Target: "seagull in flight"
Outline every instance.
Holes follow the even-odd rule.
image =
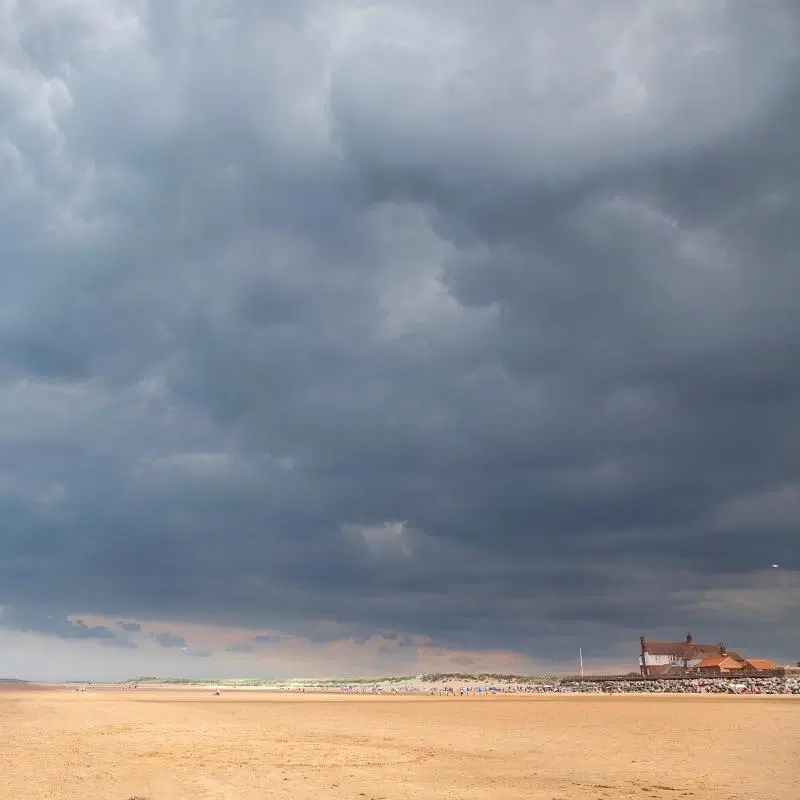
[[[771,567],[774,568],[780,568],[781,565],[779,564],[771,564]]]

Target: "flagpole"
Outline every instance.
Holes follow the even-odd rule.
[[[580,667],[581,677],[584,677],[584,670],[582,652],[582,648],[579,648]]]

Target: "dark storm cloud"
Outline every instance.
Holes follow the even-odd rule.
[[[575,636],[606,650],[647,630],[706,626],[711,635],[770,647],[768,624],[791,619],[800,601],[794,553],[798,521],[800,315],[795,312],[800,225],[798,10],[794,3],[661,6],[611,1],[590,14],[569,4],[463,4],[249,3],[188,15],[176,3],[151,3],[147,14],[120,2],[48,13],[34,5],[0,16],[8,78],[2,83],[0,257],[8,267],[0,303],[0,445],[8,469],[0,477],[0,601],[130,617],[277,628],[321,642],[391,630],[429,635],[439,646],[505,646],[533,653],[572,652]]]

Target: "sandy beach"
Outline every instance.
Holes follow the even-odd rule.
[[[284,798],[399,800],[433,798],[532,800],[619,800],[623,798],[677,798],[743,800],[796,800],[798,791],[800,700],[791,697],[659,696],[563,696],[470,698],[315,695],[233,692],[214,697],[207,689],[125,691],[93,688],[86,692],[8,688],[0,693],[0,797],[21,800],[130,800],[257,800]]]

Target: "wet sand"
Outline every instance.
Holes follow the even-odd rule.
[[[0,797],[18,800],[172,800],[341,799],[398,800],[442,798],[457,800],[620,800],[629,798],[715,800],[797,800],[800,793],[800,697],[672,696],[556,696],[464,698],[274,694],[225,692],[217,698],[208,690],[135,690],[41,691],[17,688],[0,690]]]

